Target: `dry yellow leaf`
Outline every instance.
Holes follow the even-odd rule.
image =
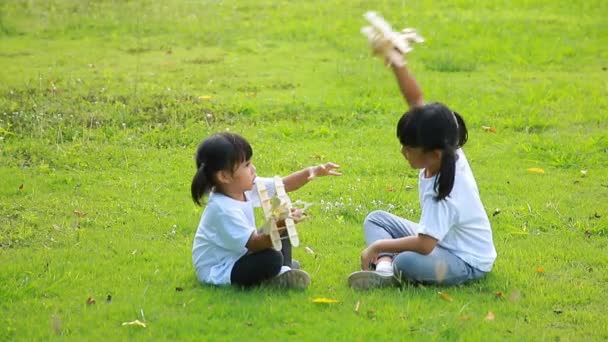
[[[487,132],[496,133],[496,129],[495,127],[487,126],[482,126],[482,129]]]
[[[212,99],[212,96],[208,95],[203,95],[199,96],[199,99],[202,100],[208,100]]]
[[[532,172],[536,173],[543,174],[545,173],[544,169],[540,168],[529,168],[526,170]]]
[[[321,297],[319,298],[315,298],[311,301],[314,303],[316,303],[331,304],[338,303],[338,300]]]
[[[448,294],[444,292],[437,292],[438,295],[445,300],[450,301],[448,302],[452,302],[453,300],[453,298]]]
[[[536,272],[541,274],[545,273],[545,271],[543,267],[538,267],[536,270]]]
[[[485,317],[484,320],[489,321],[491,321],[495,319],[495,314],[491,311],[489,311]]]

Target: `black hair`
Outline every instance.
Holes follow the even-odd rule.
[[[433,187],[437,193],[436,201],[445,199],[453,189],[455,176],[456,150],[464,145],[468,138],[468,132],[463,118],[443,104],[435,102],[411,109],[401,117],[397,125],[397,137],[403,146],[423,148],[421,149],[426,152],[438,149],[442,151],[441,166]]]
[[[234,171],[240,163],[251,159],[253,152],[251,147],[247,140],[238,134],[230,133],[218,133],[204,139],[199,145],[196,152],[195,160],[197,170],[193,178],[191,186],[191,193],[193,201],[197,204],[201,206],[201,199],[211,191],[216,185],[217,180],[215,176],[218,171],[227,170]]]

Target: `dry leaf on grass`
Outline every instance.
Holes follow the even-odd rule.
[[[448,294],[444,292],[437,292],[438,295],[445,300],[450,301],[448,302],[452,302],[453,300],[453,298]]]
[[[482,126],[482,129],[487,132],[494,133],[496,133],[496,129],[495,127],[487,126]]]
[[[331,304],[338,303],[338,300],[321,297],[319,298],[315,298],[311,301],[314,303]]]
[[[485,317],[484,320],[488,321],[492,321],[495,320],[495,314],[491,311],[489,311]]]
[[[136,319],[136,320],[129,322],[124,322],[123,321],[122,326],[132,326],[130,325],[140,326],[144,328],[146,328],[146,324]]]
[[[540,168],[536,168],[534,167],[532,168],[528,168],[527,171],[540,174],[544,174],[545,173],[544,169]]]

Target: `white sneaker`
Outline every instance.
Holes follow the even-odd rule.
[[[350,287],[359,290],[366,290],[374,288],[389,287],[398,285],[399,283],[392,273],[379,272],[375,271],[359,271],[353,273],[349,275],[348,279],[348,283]]]
[[[302,290],[306,289],[310,283],[311,279],[307,272],[299,269],[291,269],[285,270],[281,269],[283,270],[275,277],[270,280],[269,283],[278,287],[281,288],[297,289]]]

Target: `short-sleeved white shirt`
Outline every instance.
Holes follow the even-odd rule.
[[[257,177],[253,190],[245,192],[246,201],[239,201],[220,193],[211,192],[203,213],[194,239],[192,253],[193,264],[199,281],[210,284],[219,285],[227,285],[231,283],[230,278],[232,269],[237,260],[247,253],[246,243],[256,228],[253,208],[260,205],[257,189],[257,184],[263,181],[268,190],[268,194],[271,198],[275,193],[274,182],[273,178],[265,178]]]
[[[419,176],[419,195],[422,211],[418,233],[430,236],[438,240],[438,245],[449,250],[468,264],[482,271],[487,272],[491,270],[497,255],[493,242],[492,232],[489,220],[480,198],[478,188],[468,162],[462,150],[458,149],[456,153],[457,157],[454,186],[449,196],[439,201],[435,200],[436,193],[434,186],[436,176],[425,178],[423,169]]]

